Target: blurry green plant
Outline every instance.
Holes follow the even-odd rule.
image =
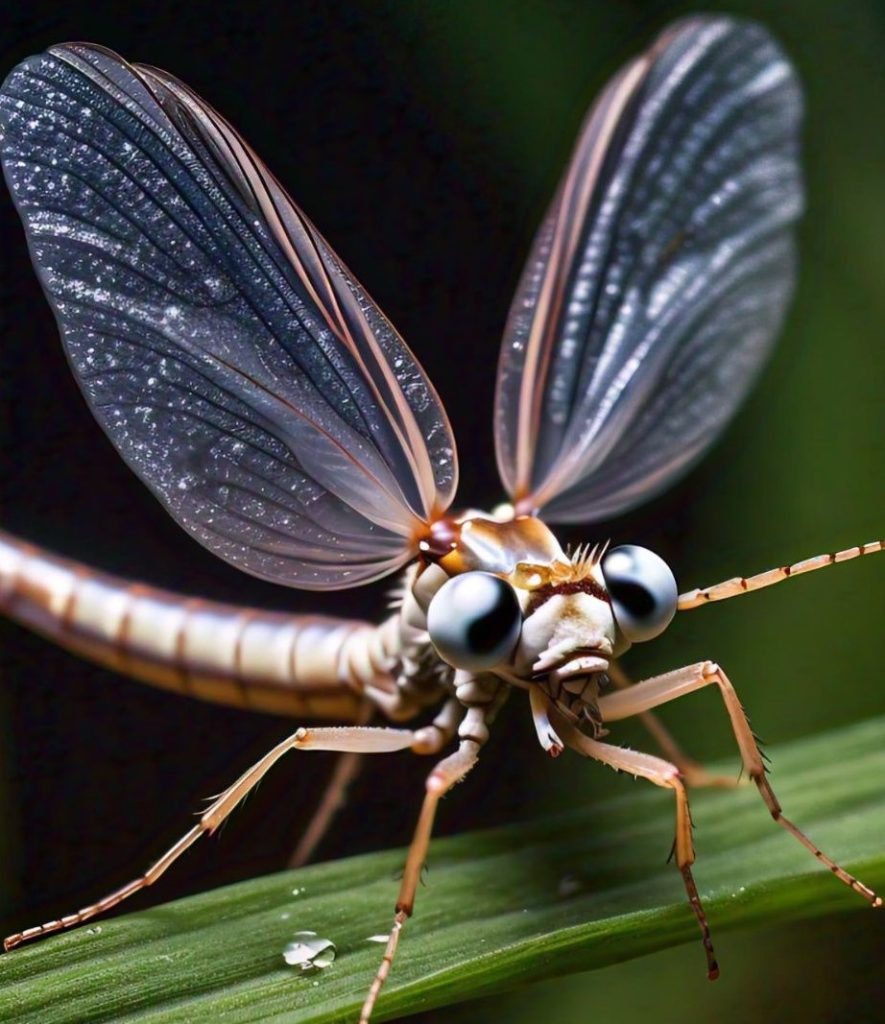
[[[395,872],[403,862],[403,851],[386,851],[249,881],[108,922],[100,921],[4,957],[0,963],[0,1020],[70,1024],[96,1022],[297,1021],[301,1024],[354,1020],[382,950],[369,936],[389,929]],[[672,828],[672,797],[663,791],[639,785],[630,793],[546,820],[440,841],[432,846],[428,883],[376,1013],[379,1020],[514,988],[528,982],[595,968],[696,939],[697,928],[684,898],[678,872],[665,861]],[[773,824],[752,785],[730,792],[695,792],[693,803],[699,854],[696,874],[716,939],[729,929],[814,916],[864,906]],[[788,812],[830,853],[872,885],[885,884],[885,849],[873,826],[885,815],[885,717],[780,747],[774,753],[778,792]],[[286,965],[281,954],[296,932],[308,929],[334,941],[339,956],[330,967],[312,974]],[[697,960],[698,984],[705,984],[702,952],[698,943],[684,952]]]

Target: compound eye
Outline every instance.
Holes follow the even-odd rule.
[[[518,642],[522,626],[522,613],[514,588],[503,579],[486,572],[472,571],[451,578],[437,591],[428,608],[427,627],[431,641],[440,657],[454,668],[480,672],[495,667],[510,655]]]
[[[643,547],[632,545],[623,545],[608,551],[602,561],[602,571],[611,600],[615,619],[622,633],[632,642],[649,641],[664,631],[675,615],[678,596],[676,581],[668,565],[657,554]]]

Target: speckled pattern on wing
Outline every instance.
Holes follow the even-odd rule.
[[[414,529],[450,502],[457,479],[453,440],[439,400],[408,348],[233,129],[184,86],[155,69],[131,67],[107,50],[73,43],[27,60],[10,74],[0,96],[2,153],[8,184],[25,223],[33,257],[57,317],[71,365],[96,417],[127,462],[182,525],[211,550],[253,575],[309,589],[349,586],[388,574],[412,556]]]
[[[792,293],[794,272],[792,228],[804,204],[797,148],[803,101],[790,61],[762,27],[725,18],[695,18],[676,24],[614,78],[591,111],[550,211],[539,232],[512,306],[501,353],[495,425],[498,462],[504,483],[526,511],[542,507],[547,521],[590,521],[615,515],[664,489],[709,447],[736,411],[771,348]]]

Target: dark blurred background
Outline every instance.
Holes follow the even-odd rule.
[[[582,114],[607,77],[666,23],[694,8],[678,3],[492,2],[476,0],[192,5],[161,0],[117,6],[75,1],[7,8],[0,16],[0,73],[53,42],[86,38],[180,75],[239,127],[402,331],[442,395],[461,443],[461,503],[487,506],[498,501],[490,425],[497,343],[522,260],[571,147]],[[781,345],[760,385],[713,454],[675,490],[627,518],[565,533],[565,540],[611,538],[642,543],[669,557],[684,589],[881,536],[885,475],[885,345],[885,6],[872,0],[707,5],[761,20],[776,33],[797,64],[809,98],[805,144],[810,206],[801,230],[801,284]],[[221,709],[152,691],[75,660],[5,622],[0,629],[0,916],[6,932],[70,910],[134,875],[190,824],[192,811],[292,728],[287,721]],[[0,520],[4,528],[95,566],[172,589],[264,607],[378,617],[385,587],[313,597],[259,583],[222,564],[185,536],[123,465],[90,417],[66,367],[50,313],[30,268],[20,227],[4,190],[0,198]],[[884,922],[861,911],[807,925],[719,936],[722,981],[707,985],[695,949],[685,948],[431,1017],[437,1019],[567,1022],[589,1013],[624,1022],[769,1021],[789,1014],[810,1022],[884,1019],[877,1000]],[[858,720],[883,711],[881,655],[885,568],[875,557],[677,620],[665,638],[633,654],[627,666],[639,677],[709,656],[726,666],[763,737],[774,743]],[[194,850],[149,897],[158,901],[281,867],[330,765],[319,754],[280,765],[217,839]],[[542,757],[522,702],[514,700],[499,724],[482,767],[444,804],[442,833],[522,818],[558,805],[563,771],[586,787],[588,801],[625,783],[595,767]],[[380,758],[363,776],[320,856],[330,857],[407,842],[427,765]],[[701,758],[737,758],[723,710],[712,692],[669,706],[663,715],[687,748]],[[698,880],[703,889],[703,820],[697,820]],[[626,724],[619,737],[648,747],[644,736]]]

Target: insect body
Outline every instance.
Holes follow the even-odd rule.
[[[300,728],[239,777],[145,875],[70,916],[8,937],[6,947],[82,922],[151,884],[202,834],[213,831],[285,752],[322,748],[352,755],[407,750],[442,757],[430,771],[384,957],[361,1014],[367,1022],[412,909],[439,799],[474,767],[499,709],[512,692],[525,693],[541,745],[554,756],[570,749],[674,791],[676,803],[676,860],[704,940],[710,978],[719,974],[707,922],[692,875],[693,849],[685,782],[707,780],[665,737],[667,760],[617,747],[603,738],[613,723],[709,685],[720,691],[744,764],[773,817],[839,878],[876,907],[881,899],[832,861],[784,817],[732,683],[717,663],[701,662],[630,687],[616,661],[630,645],[658,636],[677,612],[881,549],[880,542],[680,596],[671,571],[655,553],[631,544],[564,551],[548,523],[597,520],[631,508],[667,486],[701,456],[728,422],[770,351],[793,288],[793,226],[803,207],[797,144],[802,99],[790,63],[762,28],[726,19],[696,18],[674,25],[610,82],[591,111],[532,252],[512,308],[499,363],[495,418],[498,467],[511,503],[492,514],[449,511],[458,479],[455,443],[440,401],[408,347],[246,143],[221,116],[172,76],[83,43],[56,47],[13,70],[0,94],[4,170],[76,377],[93,412],[121,455],[185,529],[216,554],[260,578],[307,589],[341,589],[402,571],[400,602],[382,625],[277,615],[195,601],[124,583],[48,555],[10,537],[0,538],[0,598],[7,613],[83,654],[156,684],[215,699],[352,724]],[[366,725],[370,709],[403,724],[430,706],[438,709],[432,723],[415,729]]]

